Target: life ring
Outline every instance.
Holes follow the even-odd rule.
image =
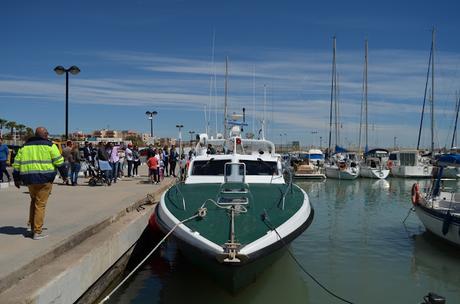
[[[418,183],[414,183],[411,190],[411,200],[413,205],[415,206],[419,204],[420,200],[419,185]]]
[[[388,169],[391,169],[393,167],[393,163],[392,160],[388,160],[387,165]]]

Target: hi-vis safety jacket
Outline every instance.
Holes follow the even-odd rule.
[[[54,181],[56,174],[56,168],[58,168],[63,176],[68,176],[65,172],[65,167],[63,166],[64,160],[55,144],[48,140],[38,137],[31,137],[18,152],[14,160],[13,167],[14,168],[13,175],[15,181],[22,181],[25,185],[34,184],[42,184],[52,182]]]

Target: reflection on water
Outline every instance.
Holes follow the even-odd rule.
[[[424,295],[431,291],[445,296],[448,303],[460,303],[460,249],[446,244],[426,231],[414,213],[410,214],[404,226],[402,222],[410,207],[410,188],[416,180],[396,178],[385,180],[360,179],[353,181],[328,180],[324,182],[299,181],[298,185],[308,193],[315,211],[315,217],[311,227],[292,243],[291,250],[302,265],[320,281],[340,296],[357,303],[420,303]],[[110,303],[229,303],[340,303],[321,290],[313,281],[299,270],[289,256],[285,255],[263,273],[256,282],[235,295],[231,295],[213,282],[207,275],[188,263],[177,251],[174,242],[169,242],[160,253],[151,258],[131,280],[112,298]],[[457,181],[444,181],[446,187],[458,188]],[[429,184],[430,180],[419,180],[422,186]]]

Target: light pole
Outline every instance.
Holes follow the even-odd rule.
[[[67,141],[68,137],[68,94],[69,90],[68,88],[69,76],[69,72],[73,75],[77,75],[80,71],[80,69],[76,66],[71,66],[70,68],[66,69],[65,68],[61,66],[57,66],[54,70],[58,75],[66,74],[66,94],[65,115],[65,138]]]
[[[322,149],[322,136],[320,136],[320,147],[319,147],[321,151]]]
[[[184,126],[182,124],[178,124],[177,126],[176,124],[176,128],[178,128],[179,132],[179,154],[182,155],[182,135],[181,130]]]
[[[150,131],[151,135],[150,133],[152,140],[154,136],[153,121],[153,117],[159,113],[156,111],[151,111],[153,112],[147,111],[145,113],[150,121],[150,125],[151,133]]]
[[[395,135],[394,140],[394,150],[398,149],[395,147],[397,147],[396,144],[397,137]]]
[[[196,131],[189,131],[190,137],[190,145],[192,148],[193,135],[195,132]]]
[[[283,144],[282,139],[282,135],[280,132],[279,136],[280,134],[280,152],[282,152]]]

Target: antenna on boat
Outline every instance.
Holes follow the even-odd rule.
[[[224,139],[227,139],[227,107],[228,89],[228,56],[226,56],[225,67],[225,85],[224,90],[225,94],[224,103]]]

